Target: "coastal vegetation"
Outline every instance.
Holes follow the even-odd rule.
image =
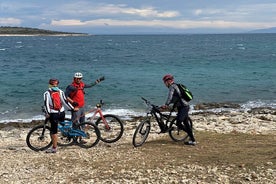
[[[49,35],[47,36],[62,35],[69,36],[88,35],[84,33],[62,32],[60,31],[54,31],[41,29],[35,28],[21,27],[17,27],[1,26],[0,29],[0,35]]]

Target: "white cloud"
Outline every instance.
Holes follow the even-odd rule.
[[[201,15],[203,11],[202,9],[196,9],[194,12],[195,15]]]
[[[147,17],[170,18],[179,16],[181,14],[177,11],[172,11],[168,10],[166,11],[156,10],[156,8],[152,7],[147,7],[137,8],[129,7],[128,5],[124,4],[101,4],[96,5],[89,3],[76,3],[78,4],[73,4],[67,5],[63,8],[62,12],[64,12],[71,15],[82,16],[91,16],[100,15],[104,16],[113,15],[113,16],[127,14],[125,15],[130,15],[143,17]],[[125,18],[122,15],[121,18]]]
[[[85,22],[81,22],[80,20],[76,20],[72,19],[70,20],[62,20],[56,21],[58,20],[53,20],[51,23],[51,25],[56,26],[80,26],[87,25],[87,23]]]
[[[155,10],[154,8],[150,7],[147,8],[139,9],[132,8],[124,9],[123,13],[127,14],[136,15],[143,17],[148,17],[169,18],[176,17],[180,15],[180,13],[176,11],[163,11],[163,12]]]
[[[0,24],[4,25],[8,25],[12,26],[10,25],[15,26],[16,25],[20,25],[22,21],[20,19],[14,18],[0,18]]]
[[[51,22],[51,26],[78,26],[91,27],[104,26],[106,25],[119,27],[117,26],[124,27],[130,26],[145,27],[149,27],[156,28],[161,27],[181,29],[200,28],[235,28],[252,29],[265,27],[269,27],[272,23],[253,22],[255,23],[245,22],[225,21],[221,20],[209,21],[202,21],[180,20],[176,20],[172,21],[166,20],[152,20],[148,21],[142,20],[130,20],[126,21],[122,20],[104,19],[97,19],[95,20],[84,21],[78,20],[61,20],[59,21],[55,20]]]

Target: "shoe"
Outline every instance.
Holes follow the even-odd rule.
[[[56,153],[57,151],[57,149],[55,148],[51,148],[47,150],[46,149],[45,153]]]
[[[185,145],[191,145],[195,146],[196,144],[196,142],[194,141],[187,141],[189,142],[184,142]]]

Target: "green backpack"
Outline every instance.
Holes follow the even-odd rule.
[[[192,93],[185,85],[181,84],[177,84],[178,87],[180,91],[180,97],[184,99],[184,100],[188,102],[192,100],[193,99],[193,95]]]

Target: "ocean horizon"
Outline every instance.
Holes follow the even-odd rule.
[[[146,107],[140,97],[145,97],[158,106],[165,102],[168,91],[162,81],[163,75],[169,73],[175,76],[176,82],[183,83],[193,92],[194,98],[191,102],[191,112],[198,112],[193,107],[197,104],[208,103],[206,104],[220,103],[241,105],[238,109],[225,108],[229,110],[248,110],[258,107],[267,107],[276,108],[276,34],[191,34],[187,35],[97,35],[72,37],[48,36],[38,36],[30,37],[14,36],[0,37],[1,88],[0,93],[0,123],[13,122],[28,122],[43,119],[41,108],[43,104],[43,93],[48,89],[48,79],[54,77],[60,79],[60,87],[63,91],[72,81],[74,72],[80,72],[84,74],[83,82],[91,83],[101,76],[105,76],[106,80],[91,88],[86,89],[86,110],[96,105],[101,100],[105,101],[104,112],[115,114],[123,118],[145,115]],[[216,111],[225,110],[224,106],[211,110]]]

